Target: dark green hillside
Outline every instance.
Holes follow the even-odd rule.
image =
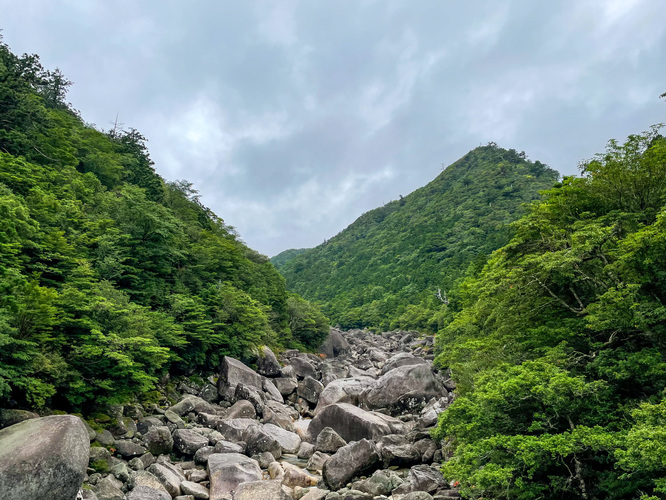
[[[449,367],[458,384],[458,397],[440,418],[439,437],[447,437],[452,458],[442,466],[446,479],[459,482],[465,499],[666,499],[666,142],[656,127],[646,133],[630,136],[624,144],[611,140],[606,151],[582,165],[580,177],[567,177],[562,184],[544,193],[543,201],[533,203],[525,216],[515,223],[512,241],[493,254],[482,271],[462,282],[462,308],[437,335],[440,367]]]
[[[509,224],[520,217],[522,204],[537,198],[540,190],[550,188],[556,182],[558,174],[541,163],[526,160],[523,154],[489,145],[474,150],[444,170],[435,180],[405,197],[362,215],[351,225],[329,241],[288,261],[281,270],[287,281],[288,288],[311,300],[319,301],[331,319],[345,327],[377,326],[383,328],[404,327],[437,330],[442,303],[435,295],[438,289],[448,292],[474,261],[481,267],[489,253],[508,242],[510,235]]]
[[[287,295],[284,280],[266,258],[242,244],[231,227],[199,202],[196,192],[188,182],[166,182],[155,173],[144,139],[136,130],[103,133],[85,124],[64,100],[69,83],[60,72],[43,70],[36,56],[16,56],[0,42],[0,406],[45,407],[92,410],[91,405],[125,401],[151,391],[157,378],[165,373],[200,373],[217,368],[222,354],[242,356],[255,345],[289,346],[321,339],[321,315],[308,304]]]
[[[286,250],[275,256],[270,259],[271,263],[279,270],[285,267],[288,262],[295,257],[302,254],[308,249],[303,248],[301,249],[290,249]]]

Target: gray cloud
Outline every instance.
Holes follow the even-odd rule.
[[[213,2],[146,1],[0,0],[5,41],[17,52],[39,53],[46,67],[60,67],[75,84],[69,97],[85,119],[107,129],[115,117],[146,134],[158,171],[169,180],[187,178],[201,191],[203,201],[236,228],[249,245],[270,256],[290,247],[313,246],[337,233],[363,212],[403,195],[435,178],[442,163],[449,164],[475,146],[491,141],[523,151],[568,175],[575,172],[578,161],[603,150],[606,140],[625,137],[666,119],[666,103],[656,99],[666,88],[666,31],[661,3],[648,0],[603,0],[551,2],[481,0],[472,2],[366,0]]]

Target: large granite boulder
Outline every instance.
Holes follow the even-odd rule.
[[[168,427],[164,426],[154,426],[142,437],[147,448],[153,455],[157,456],[163,454],[170,454],[173,448],[174,442],[172,435]]]
[[[380,456],[374,443],[366,439],[353,442],[341,448],[323,464],[323,476],[326,483],[332,490],[337,490],[344,486],[353,478],[370,471],[375,468],[380,464]]]
[[[293,367],[294,373],[299,380],[303,379],[307,376],[317,379],[317,374],[316,369],[313,363],[304,356],[300,355],[292,358],[287,361]]]
[[[330,358],[336,357],[348,353],[350,349],[350,345],[349,344],[342,334],[341,331],[334,328],[329,329],[329,335],[318,351]]]
[[[437,398],[448,396],[448,392],[439,377],[434,373],[430,364],[419,364],[402,366],[389,371],[374,382],[371,387],[360,396],[360,403],[364,408],[371,409],[385,408],[393,414],[397,414],[405,412],[414,413],[418,411],[433,397]]]
[[[314,413],[317,414],[325,407],[335,403],[348,403],[354,405],[358,404],[360,395],[370,387],[374,383],[374,379],[367,377],[357,377],[355,378],[346,378],[334,380],[327,385],[320,394]]]
[[[295,432],[291,432],[271,423],[263,424],[263,431],[279,443],[283,453],[295,454],[299,450],[301,443],[301,439]]]
[[[411,353],[405,352],[401,352],[396,354],[390,358],[386,361],[382,368],[381,373],[383,375],[393,369],[403,366],[422,364],[429,364],[426,360],[421,357],[417,357]]]
[[[379,413],[370,412],[346,403],[336,403],[326,407],[317,414],[311,421],[308,427],[308,433],[312,442],[316,441],[319,434],[325,427],[330,427],[347,442],[360,440],[365,438],[377,441],[384,435],[402,433],[405,429],[405,424],[399,420]]]
[[[258,423],[256,420],[248,418],[234,418],[232,419],[225,419],[218,422],[217,430],[224,436],[226,440],[237,443],[244,440],[244,436],[243,435],[246,429],[250,426]]]
[[[90,442],[87,430],[82,421],[77,417],[68,415],[30,419],[0,430],[0,497],[4,500],[73,500],[82,484],[88,463]]]
[[[214,454],[209,457],[207,467],[210,483],[209,488],[210,500],[232,500],[232,493],[240,484],[250,482],[262,480],[262,472],[257,461],[239,453],[228,453],[226,454]]]
[[[316,439],[315,446],[315,450],[324,453],[335,453],[339,449],[347,444],[344,439],[331,428],[326,426],[319,434]]]
[[[301,397],[307,401],[312,404],[317,404],[319,397],[320,393],[324,390],[323,384],[317,380],[307,375],[298,385],[297,392],[298,396]]]
[[[298,380],[294,377],[280,377],[279,378],[271,379],[273,383],[284,398],[290,395],[296,390],[298,386]]]
[[[155,476],[170,495],[174,497],[181,495],[180,484],[187,479],[186,478],[180,469],[169,463],[164,462],[162,463],[154,463],[148,468],[148,472]]]
[[[253,388],[262,392],[262,377],[256,372],[239,361],[226,355],[223,360],[221,372],[218,381],[218,391],[221,398],[230,401],[233,399],[238,384],[242,384]]]
[[[266,432],[261,424],[256,424],[254,425],[248,426],[243,435],[243,439],[246,443],[246,453],[251,456],[260,454],[264,452],[270,452],[276,460],[282,456],[282,448],[279,442]]]
[[[174,447],[181,453],[185,455],[194,455],[198,449],[208,445],[209,441],[207,438],[198,433],[193,430],[187,429],[177,429],[173,434]]]
[[[269,347],[265,346],[260,349],[257,359],[257,372],[262,375],[269,377],[276,377],[280,375],[281,371],[281,366],[272,350]]]

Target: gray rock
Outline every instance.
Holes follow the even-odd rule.
[[[165,491],[158,490],[145,486],[138,486],[131,491],[126,495],[125,500],[170,500],[173,498]]]
[[[209,492],[211,500],[227,500],[231,499],[231,492],[237,488],[239,484],[262,480],[262,473],[260,467],[256,461],[243,455],[234,453],[226,454],[214,454],[209,457],[207,467],[210,483]]]
[[[390,358],[386,361],[382,368],[381,373],[383,375],[393,369],[402,366],[422,364],[428,364],[428,362],[422,358],[415,356],[411,353],[401,352],[396,354]]]
[[[219,422],[217,429],[225,438],[225,439],[236,443],[243,440],[243,434],[250,425],[256,425],[258,421],[247,418],[234,418],[232,419],[225,419]]]
[[[93,488],[93,490],[99,500],[124,500],[124,494],[117,483],[112,480],[113,476],[108,476],[97,483]]]
[[[343,355],[349,352],[350,346],[340,330],[333,328],[329,329],[329,335],[318,351],[324,354],[329,358],[332,358]]]
[[[109,430],[115,438],[133,438],[137,430],[137,426],[133,419],[129,417],[120,417],[115,420],[113,425],[109,429]]]
[[[322,470],[325,463],[330,457],[330,455],[316,450],[310,458],[306,466],[306,469],[316,471]]]
[[[353,485],[354,488],[374,496],[386,495],[386,496],[390,495],[393,490],[402,484],[402,480],[393,470],[378,470],[369,478],[363,481],[358,482]]]
[[[448,484],[437,467],[432,467],[428,465],[418,465],[411,468],[404,483],[394,490],[394,494],[404,494],[416,491],[423,491],[432,493],[440,489],[448,489]]]
[[[116,452],[125,458],[130,458],[139,456],[143,455],[147,451],[145,447],[139,444],[129,440],[117,440],[115,443]]]
[[[214,453],[244,453],[246,447],[238,445],[239,444],[224,440],[216,442],[214,449]]]
[[[268,469],[271,463],[276,461],[275,457],[269,452],[263,452],[255,456],[251,457],[257,461],[261,469]]]
[[[108,463],[111,459],[111,454],[106,448],[98,447],[91,447],[89,451],[89,465],[92,466],[96,462],[98,463],[104,461]]]
[[[282,377],[276,378],[271,380],[283,397],[287,397],[293,393],[297,389],[298,385],[298,380],[294,377]]]
[[[234,401],[245,400],[249,401],[253,406],[256,413],[259,417],[263,416],[263,409],[266,398],[263,390],[258,390],[252,387],[239,383],[237,386],[233,397]]]
[[[428,493],[423,491],[415,491],[417,492],[413,492],[406,494],[403,498],[402,496],[402,500],[433,500],[433,496]]]
[[[194,482],[184,481],[180,484],[182,493],[188,495],[192,495],[196,499],[200,499],[207,500],[209,497],[209,493],[208,489],[201,485]]]
[[[144,487],[148,488],[168,494],[166,489],[160,480],[148,471],[139,471],[132,475],[128,482],[128,486],[133,490],[139,487]]]
[[[266,432],[260,424],[256,424],[254,425],[248,426],[243,435],[243,439],[246,443],[246,453],[249,455],[259,454],[263,452],[269,452],[277,459],[281,457],[282,453],[282,448],[279,442]]]
[[[281,366],[272,350],[266,346],[261,348],[261,349],[257,358],[257,372],[262,375],[269,377],[275,377],[280,376]]]
[[[170,495],[175,497],[181,494],[180,485],[185,479],[184,475],[176,468],[172,465],[167,463],[154,463],[148,468],[148,472],[155,476]]]
[[[12,492],[8,499],[53,500],[70,500],[75,497],[83,481],[88,463],[90,444],[88,434],[85,427],[79,418],[71,415],[64,415],[25,420],[0,431],[0,483],[3,493]]]
[[[313,404],[317,404],[319,396],[324,389],[323,384],[315,379],[308,375],[299,383],[297,391],[298,396],[303,398],[307,401]]]
[[[199,397],[210,403],[216,402],[219,396],[217,388],[213,385],[209,384],[205,384],[202,388],[199,393]]]
[[[178,429],[173,434],[174,448],[184,455],[194,455],[198,449],[208,445],[208,439],[195,431],[188,429]]]
[[[283,453],[288,453],[293,454],[298,452],[301,444],[301,438],[296,433],[288,431],[276,425],[268,423],[263,425],[264,432],[274,439],[280,444]]]
[[[323,467],[323,476],[326,483],[332,490],[338,490],[346,484],[354,477],[370,471],[379,465],[380,459],[376,446],[370,441],[366,439],[353,442],[341,448],[332,456],[327,460]]]
[[[144,442],[148,450],[155,455],[170,454],[174,445],[174,441],[171,433],[168,427],[164,426],[155,426],[150,428],[148,432],[143,437]]]
[[[265,378],[262,383],[263,390],[265,395],[268,400],[272,400],[280,403],[284,403],[284,399],[281,393],[277,388],[272,379]]]
[[[297,453],[298,458],[305,459],[309,459],[313,454],[315,450],[313,444],[305,442],[302,442]]]
[[[12,409],[0,409],[0,429],[11,426],[26,420],[32,419],[39,418],[38,414],[24,410]]]
[[[328,494],[330,493],[329,490],[322,489],[318,488],[313,488],[307,491],[307,493],[299,500],[321,500],[325,499]]]
[[[384,435],[404,432],[405,424],[397,419],[373,412],[369,412],[355,406],[344,403],[336,403],[326,407],[313,418],[308,427],[308,432],[312,441],[315,441],[321,431],[326,427],[330,427],[348,442],[363,439],[379,440]]]
[[[211,446],[205,446],[200,448],[195,452],[194,457],[194,461],[201,464],[206,463],[208,459],[211,454],[215,453],[215,447]]]
[[[343,438],[330,427],[324,427],[316,438],[315,450],[324,453],[335,453],[340,448],[346,445],[347,443]]]
[[[181,417],[194,410],[194,404],[187,396],[179,401],[169,409],[177,415]]]
[[[231,400],[233,399],[238,384],[242,384],[246,386],[252,387],[259,391],[262,390],[262,377],[253,370],[237,360],[226,355],[223,360],[221,372],[218,381],[218,393],[222,399]]]
[[[252,403],[246,400],[239,400],[226,410],[225,414],[225,418],[228,419],[246,418],[253,419],[256,417],[256,412]]]
[[[150,416],[141,419],[137,424],[137,431],[144,435],[144,436],[149,432],[151,428],[156,427],[162,426],[165,424],[161,420],[155,417]]]
[[[122,461],[112,466],[110,471],[113,476],[117,479],[123,483],[127,483],[130,477],[130,472],[126,463]]]
[[[114,437],[108,430],[104,430],[96,434],[95,441],[101,445],[106,447],[110,447],[114,445],[115,441]]]
[[[310,474],[298,467],[287,462],[283,462],[282,466],[284,470],[284,474],[282,480],[282,484],[291,488],[300,488],[316,486],[320,479]]]
[[[448,396],[448,392],[441,381],[433,372],[430,364],[419,364],[403,366],[391,370],[381,377],[366,391],[361,395],[360,400],[361,405],[368,409],[385,408],[395,413],[409,412],[414,413],[422,408],[433,397],[439,398],[444,396]]]
[[[360,395],[371,386],[374,380],[368,377],[353,377],[334,380],[327,385],[320,394],[314,413],[316,415],[325,407],[335,403],[348,403],[354,405],[358,405]]]
[[[169,409],[165,411],[164,415],[168,422],[175,425],[177,429],[185,428],[185,422],[181,419],[182,418]]]
[[[295,374],[299,380],[304,379],[307,375],[317,380],[317,375],[316,370],[313,364],[307,358],[300,356],[291,358],[288,362],[293,368]]]
[[[280,480],[265,480],[261,481],[247,482],[239,485],[235,491],[233,496],[233,500],[291,500],[291,496],[284,491],[282,484]]]

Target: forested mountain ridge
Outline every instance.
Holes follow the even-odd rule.
[[[460,283],[461,310],[452,313],[450,322],[437,334],[438,366],[449,369],[458,384],[458,398],[441,416],[438,436],[444,439],[453,457],[442,465],[445,478],[459,483],[464,498],[533,499],[666,499],[666,141],[655,126],[649,132],[630,136],[624,144],[611,140],[605,152],[582,164],[580,177],[569,177],[530,206],[527,214],[513,225],[515,233],[509,243],[494,253],[482,270]]]
[[[329,317],[344,327],[413,328],[434,331],[440,327],[442,303],[435,295],[439,289],[445,292],[452,289],[456,281],[463,276],[470,264],[483,265],[485,256],[509,241],[510,233],[509,224],[521,216],[523,204],[538,198],[539,191],[550,188],[557,180],[559,174],[541,163],[528,161],[524,154],[490,145],[475,149],[440,173],[432,182],[404,197],[364,214],[340,233],[321,245],[280,263],[280,270],[286,279],[288,288],[311,300],[319,302]]]
[[[284,280],[264,256],[247,247],[224,221],[200,203],[195,189],[186,181],[166,182],[155,171],[143,137],[135,130],[102,132],[86,124],[65,100],[70,82],[58,71],[45,70],[35,55],[16,56],[0,42],[0,407],[9,406],[79,410],[148,396],[158,378],[168,372],[198,374],[217,369],[222,355],[242,356],[257,345],[288,346],[315,346],[328,331],[326,320],[316,308],[286,291]]]
[[[308,250],[307,248],[302,248],[300,249],[289,249],[282,252],[275,256],[270,258],[271,263],[279,270],[280,270],[292,259]]]

